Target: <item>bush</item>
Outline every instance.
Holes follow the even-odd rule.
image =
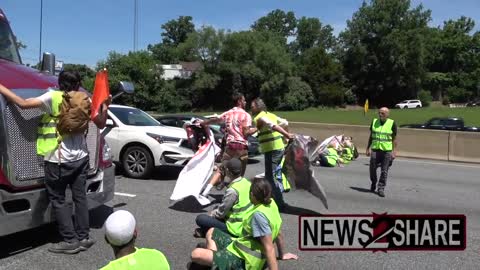
[[[452,87],[447,88],[447,95],[450,101],[454,103],[462,103],[467,102],[470,96],[470,94],[466,89],[454,86]]]
[[[430,92],[425,90],[421,90],[418,94],[418,97],[422,103],[423,108],[424,107],[428,107],[432,101],[433,100],[432,96]]]

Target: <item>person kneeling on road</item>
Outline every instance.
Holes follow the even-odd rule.
[[[113,249],[116,259],[112,261],[101,269],[102,270],[144,269],[170,270],[169,264],[163,253],[155,249],[139,248],[135,248],[135,241],[137,237],[136,222],[134,216],[129,212],[122,209],[111,214],[107,219],[105,223],[105,239],[107,242]]]
[[[212,227],[207,233],[207,248],[197,248],[193,250],[191,256],[193,263],[208,266],[212,266],[213,269],[263,269],[266,262],[270,270],[278,270],[278,264],[273,243],[276,242],[278,250],[279,256],[282,260],[298,259],[297,255],[289,253],[284,253],[284,241],[281,231],[282,220],[277,206],[275,202],[272,198],[272,189],[270,184],[264,179],[253,179],[250,191],[250,200],[254,206],[252,210],[248,213],[243,220],[243,227],[241,236],[237,239],[233,239],[227,234],[222,231]]]
[[[249,196],[250,188],[251,184],[249,180],[241,176],[242,168],[242,162],[237,158],[233,158],[225,162],[226,175],[231,181],[222,200],[221,204],[208,215],[204,214],[197,216],[196,221],[197,225],[201,228],[196,229],[194,235],[196,237],[204,237],[209,228],[215,227],[219,229],[236,237],[237,237],[241,234],[242,226],[242,218],[253,206],[250,201]]]

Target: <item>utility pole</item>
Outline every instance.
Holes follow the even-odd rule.
[[[43,18],[43,0],[41,0],[40,15],[40,37],[39,54],[39,62],[41,66],[42,45],[42,34]]]
[[[134,53],[137,49],[138,37],[138,5],[137,0],[134,0],[134,30],[133,45],[133,49]]]

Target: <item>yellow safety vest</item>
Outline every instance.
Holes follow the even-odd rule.
[[[371,132],[372,134],[372,142],[371,146],[372,150],[392,151],[393,147],[392,138],[393,131],[392,129],[394,122],[392,119],[387,119],[385,123],[382,126],[379,119],[376,118],[373,120]]]
[[[283,138],[282,134],[276,131],[270,130],[267,125],[263,125],[263,127],[259,129],[258,139],[260,146],[260,152],[263,153],[270,152],[276,150],[282,150],[285,146],[282,138]],[[261,117],[265,117],[275,124],[278,122],[276,115],[268,112],[262,111],[255,116],[253,120],[254,125],[256,126],[258,121]]]
[[[351,148],[347,147],[343,150],[341,157],[345,160],[344,161],[345,163],[349,163],[352,159],[353,161],[353,153]]]
[[[62,102],[63,98],[63,91],[54,91],[52,94],[52,113],[50,114],[47,113],[42,116],[40,123],[37,129],[37,154],[43,156],[53,151],[57,148],[58,144],[58,137],[56,125],[60,111],[60,106]]]
[[[250,191],[251,183],[247,178],[243,178],[236,182],[232,183],[229,187],[234,189],[238,195],[238,202],[235,204],[233,206],[227,215],[226,225],[229,232],[233,235],[237,237],[241,235],[242,229],[242,222],[244,218],[249,212],[253,207],[253,205],[250,200]]]
[[[163,253],[157,250],[153,249],[142,248],[138,249],[136,247],[136,251],[133,253],[110,262],[110,263],[100,270],[137,270],[149,269],[166,270],[170,270],[169,264],[166,258]]]
[[[338,154],[336,150],[330,147],[328,149],[327,147],[327,152],[328,152],[326,156],[328,163],[332,166],[336,166],[337,164],[338,158]]]
[[[243,224],[242,236],[234,240],[227,248],[227,250],[245,261],[246,270],[258,270],[262,269],[266,261],[266,256],[262,253],[263,249],[261,242],[255,239],[253,236],[251,225],[251,221],[254,213],[258,211],[264,214],[268,220],[272,233],[272,240],[275,241],[280,231],[282,223],[282,220],[277,206],[273,199],[269,205],[258,204],[251,210],[247,218],[244,219]]]

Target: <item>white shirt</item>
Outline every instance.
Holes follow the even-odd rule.
[[[61,156],[60,163],[72,162],[77,161],[84,158],[88,155],[88,151],[85,136],[80,134],[79,135],[65,136],[63,137],[60,148]],[[38,97],[36,97],[44,103],[40,108],[43,112],[51,114],[52,112],[52,95],[53,91],[50,91]],[[45,161],[58,163],[58,147],[52,152],[46,154],[44,158]]]
[[[264,116],[265,117],[260,117],[260,121],[261,120],[268,126],[271,131],[273,127],[273,126],[278,125],[283,126],[281,127],[288,126],[288,121],[285,119],[281,118],[277,116],[277,123],[273,123],[271,120]]]

